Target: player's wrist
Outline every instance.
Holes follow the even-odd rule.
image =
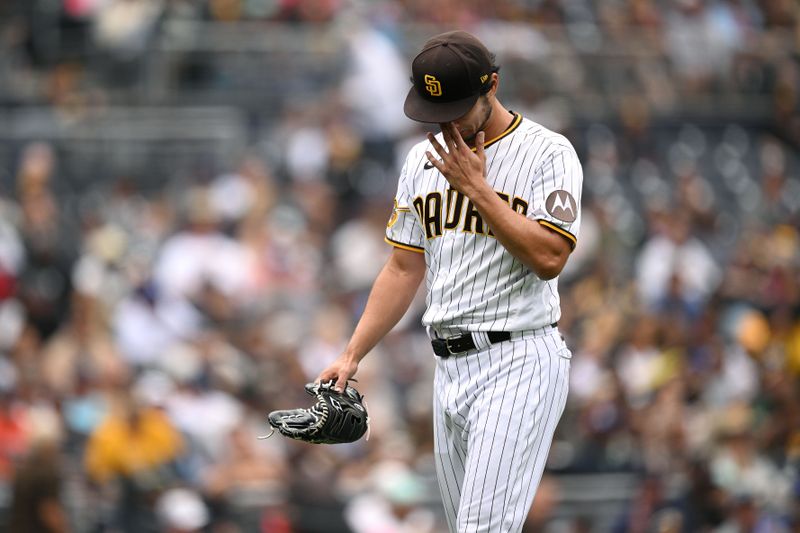
[[[496,196],[496,194],[485,179],[481,179],[481,180],[473,184],[465,190],[463,192],[478,208],[491,198]]]
[[[348,347],[342,353],[340,357],[342,361],[347,364],[356,365],[356,367],[366,354],[352,348]]]

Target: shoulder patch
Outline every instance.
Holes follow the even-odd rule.
[[[545,206],[548,213],[557,219],[569,223],[574,222],[577,217],[577,205],[575,200],[569,192],[564,190],[555,190],[546,198]]]

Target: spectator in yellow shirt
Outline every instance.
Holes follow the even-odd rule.
[[[125,532],[146,531],[155,525],[156,519],[153,504],[158,493],[168,487],[175,478],[171,466],[183,451],[183,440],[165,413],[158,408],[139,405],[132,398],[125,396],[113,406],[109,415],[91,435],[86,449],[85,462],[86,469],[91,479],[99,484],[101,490],[116,482],[119,489],[111,522]]]

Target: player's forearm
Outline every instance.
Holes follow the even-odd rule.
[[[469,197],[500,243],[514,256],[541,278],[547,280],[557,276],[566,262],[569,252],[560,241],[561,237],[537,223],[514,211],[487,185],[479,190],[470,193]]]
[[[413,264],[411,268],[406,268],[397,261],[395,255],[387,262],[374,283],[363,314],[344,352],[355,362],[359,362],[398,322],[409,308],[424,275],[424,256],[420,254],[418,259],[421,263]],[[416,252],[398,252],[393,253],[416,254]]]

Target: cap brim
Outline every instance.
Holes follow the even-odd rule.
[[[443,123],[455,120],[463,116],[472,108],[479,97],[479,93],[462,99],[450,102],[435,103],[424,99],[418,93],[413,86],[409,91],[404,104],[404,112],[408,118],[419,122],[428,123]]]

